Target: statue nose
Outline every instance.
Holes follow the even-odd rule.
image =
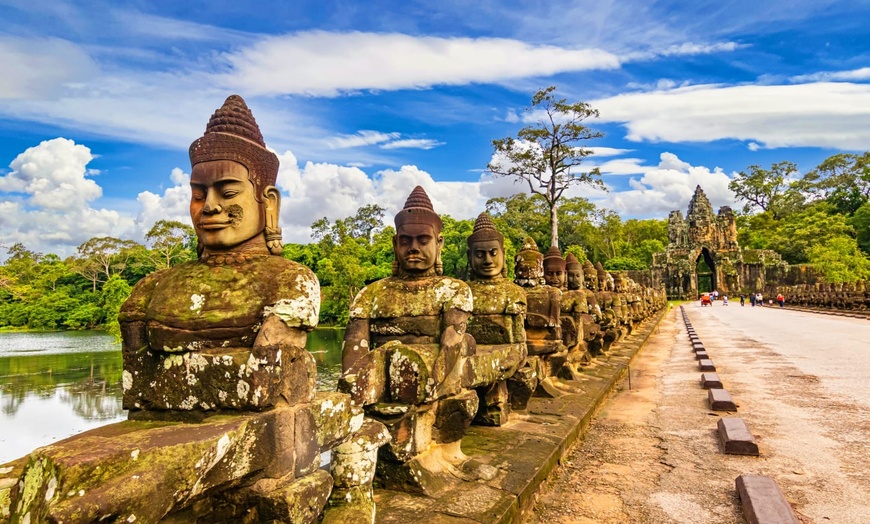
[[[206,204],[203,209],[203,212],[207,214],[218,214],[222,212],[222,207],[218,204],[212,205]]]

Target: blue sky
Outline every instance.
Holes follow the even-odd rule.
[[[701,183],[715,207],[734,204],[727,187],[729,177],[751,165],[791,160],[804,172],[834,153],[867,150],[870,133],[870,2],[628,1],[511,2],[405,1],[122,2],[43,0],[0,0],[0,235],[2,245],[20,242],[38,251],[68,254],[88,238],[107,235],[140,240],[156,219],[187,220],[189,146],[227,96],[238,92],[249,104],[269,145],[281,158],[282,221],[286,241],[307,242],[310,224],[323,216],[334,219],[351,215],[363,204],[378,203],[395,212],[415,185],[424,185],[438,211],[461,219],[477,216],[488,198],[521,192],[524,187],[483,172],[492,155],[491,139],[511,136],[533,116],[524,111],[536,89],[556,84],[561,96],[590,103],[601,115],[589,125],[605,133],[587,164],[601,169],[608,194],[578,187],[574,192],[629,218],[664,218],[671,209],[685,210],[695,186]]]

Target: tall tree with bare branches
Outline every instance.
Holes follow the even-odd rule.
[[[565,191],[573,185],[583,184],[605,190],[597,167],[585,173],[578,169],[584,159],[594,152],[581,146],[586,141],[603,137],[602,133],[586,127],[584,123],[589,117],[598,117],[598,111],[583,102],[570,103],[564,98],[558,98],[555,93],[557,87],[551,86],[535,93],[530,107],[526,109],[527,120],[536,122],[521,129],[516,136],[493,140],[494,156],[486,169],[495,176],[512,177],[526,182],[531,193],[541,195],[546,199],[550,216],[551,246],[558,246],[558,205]]]

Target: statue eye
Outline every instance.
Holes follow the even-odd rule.
[[[195,200],[200,201],[205,199],[205,192],[199,189],[193,189],[191,195],[192,199]]]
[[[232,198],[240,193],[236,190],[227,190],[223,192],[222,196],[225,198]]]

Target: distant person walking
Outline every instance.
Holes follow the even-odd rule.
[[[752,293],[750,293],[750,302],[752,307],[755,307],[756,303],[756,295]]]
[[[728,305],[728,299],[727,295],[723,295],[723,305],[726,306]]]
[[[761,307],[763,307],[763,296],[761,292],[758,292],[756,296],[756,303]]]
[[[782,293],[779,293],[776,298],[780,308],[783,308],[784,306],[784,295],[783,297]]]
[[[714,301],[717,300],[719,295],[717,290],[714,290],[712,293],[712,298]]]
[[[741,307],[744,307],[745,305],[745,296],[746,295],[742,294],[740,296],[740,303]]]

